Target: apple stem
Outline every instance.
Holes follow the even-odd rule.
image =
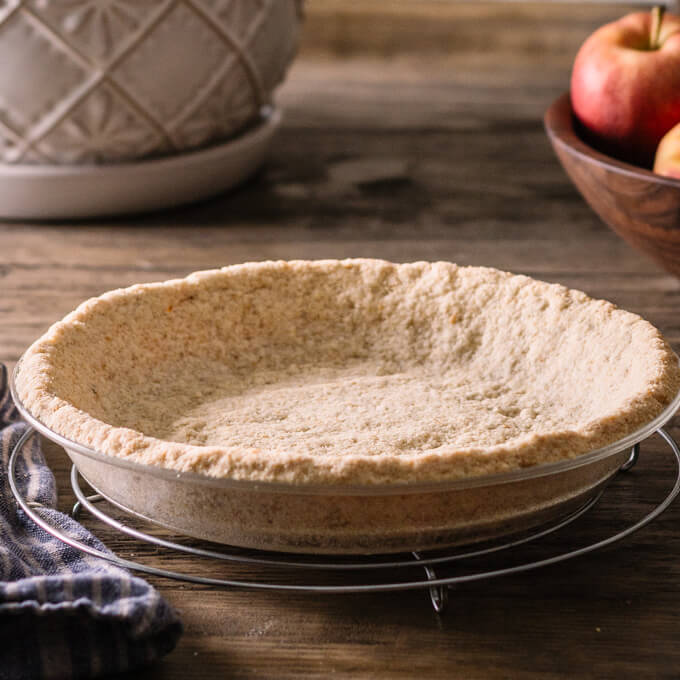
[[[650,36],[651,41],[650,44],[650,49],[654,50],[660,47],[659,43],[662,20],[665,12],[665,6],[655,6],[651,11],[652,16]]]

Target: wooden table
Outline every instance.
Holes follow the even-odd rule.
[[[239,191],[202,204],[160,214],[116,221],[50,224],[6,224],[0,227],[0,359],[11,366],[31,341],[85,298],[115,287],[185,275],[194,270],[269,258],[380,257],[399,261],[443,259],[499,267],[582,289],[647,317],[680,349],[680,283],[637,254],[602,225],[577,195],[551,153],[540,119],[549,102],[568,86],[569,65],[580,41],[596,26],[623,13],[624,5],[595,8],[533,4],[346,3],[311,1],[304,49],[279,97],[287,116],[266,168]],[[447,615],[435,616],[423,592],[323,597],[194,587],[152,577],[152,581],[181,612],[187,630],[174,653],[139,678],[438,677],[444,678],[677,677],[680,672],[680,532],[680,503],[655,523],[614,549],[537,572],[456,588]],[[658,442],[645,447],[642,468],[622,481],[622,494],[580,523],[568,538],[590,540],[643,514],[668,487],[673,468]],[[97,532],[113,549],[135,554],[151,564],[194,566],[143,548],[98,527]],[[49,456],[68,506],[66,456],[50,446]],[[567,539],[556,538],[551,545],[559,550]]]

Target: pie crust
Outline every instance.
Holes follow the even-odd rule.
[[[376,259],[249,263],[191,274],[188,278],[115,290],[85,302],[38,340],[24,354],[16,380],[18,396],[32,416],[62,436],[103,453],[148,465],[222,478],[299,484],[368,485],[453,480],[504,472],[574,457],[623,438],[660,414],[680,390],[678,359],[657,330],[638,316],[577,291],[488,268],[457,266],[447,262],[395,264]]]

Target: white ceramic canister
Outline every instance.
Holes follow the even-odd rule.
[[[110,164],[162,157],[217,145],[237,136],[255,124],[295,54],[300,22],[300,6],[297,0],[0,0],[0,162],[6,166],[78,166]]]

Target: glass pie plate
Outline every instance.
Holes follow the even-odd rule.
[[[45,437],[63,447],[85,480],[106,499],[127,512],[182,534],[219,543],[263,550],[324,554],[373,554],[432,549],[491,539],[540,526],[573,512],[602,490],[630,456],[631,447],[653,434],[672,417],[680,405],[680,392],[659,416],[627,436],[607,446],[567,459],[503,473],[443,482],[360,486],[301,485],[216,478],[190,472],[179,472],[110,456],[68,439],[50,429],[32,415],[17,396],[16,378],[21,369],[20,359],[11,378],[12,395],[23,418]]]

